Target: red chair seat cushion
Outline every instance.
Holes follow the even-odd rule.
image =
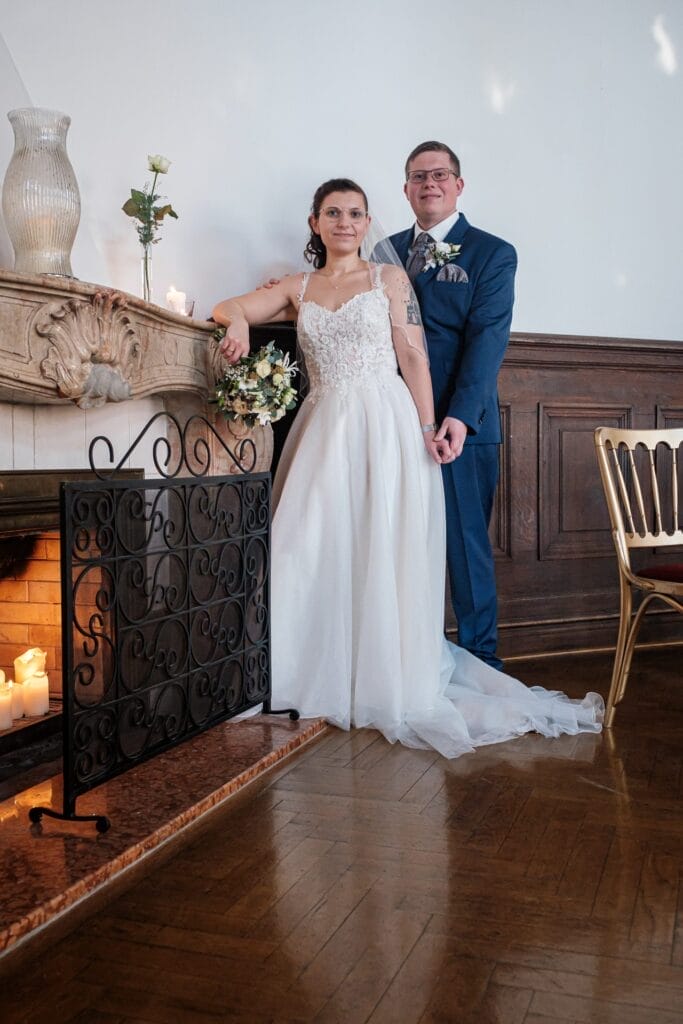
[[[662,566],[648,566],[638,571],[638,575],[642,577],[648,577],[653,579],[671,582],[683,582],[683,564],[674,564]]]

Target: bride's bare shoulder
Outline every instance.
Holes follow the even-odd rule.
[[[404,269],[400,266],[393,264],[379,264],[381,280],[387,290],[392,291],[405,288],[410,282]]]

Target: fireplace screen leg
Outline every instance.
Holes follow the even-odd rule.
[[[44,815],[54,818],[67,821],[95,821],[97,832],[102,833],[107,832],[111,825],[110,819],[103,815],[78,815],[74,813],[60,813],[50,808],[34,807],[29,810],[29,818],[31,822],[35,824],[39,823]]]
[[[270,699],[263,702],[262,711],[263,714],[273,714],[271,715],[285,714],[289,715],[290,720],[295,721],[299,720],[300,716],[298,710],[292,708],[272,709]]]

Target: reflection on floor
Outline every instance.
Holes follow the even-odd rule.
[[[629,690],[610,734],[551,740],[528,736],[448,762],[430,753],[391,746],[371,732],[326,732],[250,798],[218,810],[205,831],[42,955],[16,970],[2,1007],[12,1021],[91,1024],[324,1021],[405,1024],[443,1021],[508,1024],[599,1021],[605,1024],[683,1024],[683,936],[679,888],[683,857],[683,684],[681,649],[637,654]],[[577,657],[515,664],[514,672],[526,681],[564,688],[576,697],[590,687],[606,693],[611,663],[608,657]]]

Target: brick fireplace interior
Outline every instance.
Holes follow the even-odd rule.
[[[50,718],[60,713],[62,704],[62,673],[61,628],[62,624],[59,513],[59,490],[61,481],[94,479],[94,474],[88,470],[0,471],[0,667],[10,680],[14,675],[14,659],[29,648],[38,647],[47,652],[46,666],[50,693]],[[46,716],[42,719],[17,719],[12,729],[0,733],[3,742],[11,748],[31,742],[36,724],[45,723]],[[79,591],[80,608],[95,611],[96,577],[91,575],[91,582]],[[117,476],[141,479],[143,470],[120,470]]]
[[[15,658],[28,648],[39,647],[47,652],[46,667],[49,679],[51,703],[62,698],[61,647],[60,543],[58,530],[49,530],[23,537],[11,537],[0,540],[0,665],[9,679],[14,675],[13,663]]]

